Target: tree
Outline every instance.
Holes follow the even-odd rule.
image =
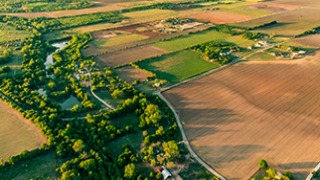
[[[82,151],[85,147],[85,146],[84,142],[80,139],[79,139],[76,141],[75,142],[72,147],[75,152],[77,153]]]
[[[180,154],[179,149],[177,143],[173,140],[172,140],[168,142],[165,142],[162,144],[164,152],[165,152],[164,156],[168,159],[172,159],[180,157]]]
[[[264,169],[269,167],[266,161],[266,160],[263,159],[259,161],[259,165],[260,169]]]
[[[129,164],[125,166],[124,177],[128,179],[134,179],[137,173],[136,172],[135,165],[132,163]]]

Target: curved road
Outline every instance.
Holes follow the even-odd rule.
[[[113,110],[115,110],[115,108],[109,104],[107,103],[95,94],[92,89],[91,77],[91,73],[90,72],[87,68],[82,68],[84,69],[88,72],[89,76],[89,81],[90,85],[89,83],[90,89],[90,91],[94,97],[110,109]]]

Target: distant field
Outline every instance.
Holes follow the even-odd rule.
[[[279,14],[264,17],[256,19],[251,20],[246,22],[240,23],[238,25],[246,27],[253,27],[261,25],[272,21],[276,21],[279,23],[276,25],[274,25],[267,27],[256,29],[256,31],[272,34],[280,35],[284,35],[291,36],[300,34],[317,26],[319,26],[320,16],[320,11],[316,9],[306,8],[302,8],[300,9],[299,9],[288,11],[283,12]]]
[[[143,35],[127,33],[122,33],[124,34],[120,34],[114,37],[106,38],[96,39],[91,42],[93,45],[99,48],[102,47],[107,47],[114,46],[122,44],[124,44],[141,40],[147,39],[149,37]]]
[[[146,71],[132,67],[133,66],[127,66],[115,70],[119,77],[125,80],[130,83],[131,83],[136,80],[143,81],[144,81],[149,77],[153,75],[151,74]]]
[[[55,169],[62,165],[62,160],[57,158],[54,151],[51,151],[44,155],[39,156],[23,162],[15,164],[11,169],[10,167],[7,171],[1,172],[0,170],[0,177],[4,179],[55,179],[59,178],[60,175],[55,171]]]
[[[104,66],[109,66],[113,67],[121,65],[128,64],[132,62],[135,62],[139,60],[156,56],[161,55],[167,53],[167,51],[151,46],[147,45],[145,46],[141,46],[114,52],[101,55],[100,55],[95,58],[99,65]]]
[[[30,35],[30,33],[25,31],[17,30],[16,30],[12,27],[0,22],[0,43],[1,41],[5,41],[16,40],[23,39]]]
[[[304,58],[306,60],[273,62],[250,62],[237,64],[212,74],[184,84],[165,92],[165,96],[174,106],[184,124],[187,136],[193,147],[202,159],[208,163],[228,179],[247,179],[258,170],[258,163],[260,159],[265,159],[270,164],[284,171],[289,171],[293,173],[295,179],[305,179],[312,169],[319,163],[320,151],[320,123],[319,119],[320,113],[320,98],[319,94],[320,88],[320,64],[318,60],[320,55]]]
[[[234,23],[243,21],[247,20],[252,19],[250,16],[239,14],[231,12],[215,11],[210,11],[212,12],[208,12],[197,14],[191,15],[190,18],[191,18],[208,21],[215,24],[219,24]]]
[[[148,70],[156,74],[158,78],[165,79],[171,83],[175,83],[180,82],[194,76],[215,68],[219,67],[219,64],[211,63],[202,59],[202,55],[200,53],[190,50],[186,50],[184,51],[178,52],[160,57],[153,58],[143,61],[136,63],[142,68]]]
[[[295,44],[304,46],[316,48],[320,48],[320,36],[319,34],[317,35],[311,35],[304,37],[294,39],[289,43],[295,43]]]
[[[154,46],[170,51],[176,51],[188,48],[189,47],[206,42],[216,40],[223,40],[231,36],[231,35],[219,32],[212,30],[208,31],[206,31],[190,35],[176,38],[164,41],[157,42],[153,44]]]
[[[0,141],[0,160],[6,160],[10,156],[21,154],[20,153],[25,150],[32,150],[39,147],[43,144],[46,143],[46,139],[37,127],[32,123],[28,120],[24,119],[18,112],[14,110],[1,100],[0,101]]]

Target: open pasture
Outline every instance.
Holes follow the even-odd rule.
[[[158,57],[153,58],[138,62],[137,65],[142,68],[150,71],[156,74],[158,78],[167,80],[170,83],[177,83],[187,79],[194,76],[210,70],[219,67],[220,65],[216,63],[213,63],[203,60],[201,54],[197,52],[190,50],[185,50],[174,53]]]
[[[254,19],[249,21],[237,24],[237,25],[247,27],[254,27],[269,23],[273,21],[277,21],[279,23],[277,24],[266,27],[256,29],[256,32],[257,31],[270,34],[279,35],[291,36],[298,35],[319,25],[320,17],[320,12],[318,9],[304,8],[299,8],[299,9],[288,11],[286,11],[272,15],[263,17],[261,18]]]
[[[32,150],[39,147],[46,142],[46,138],[44,136],[36,126],[32,123],[21,116],[18,112],[14,110],[4,102],[0,99],[0,160],[7,160],[10,156],[19,155],[22,151],[27,150]]]
[[[143,46],[141,46],[122,50],[104,54],[102,55],[96,56],[95,58],[98,64],[102,66],[109,66],[113,67],[121,65],[128,64],[132,62],[135,62],[139,60],[152,57],[161,55],[166,53],[167,51],[151,46],[147,45]]]
[[[148,72],[140,69],[135,68],[131,66],[127,66],[120,68],[115,70],[115,71],[119,77],[125,80],[130,83],[134,82],[135,80],[144,81],[149,77],[153,75]]]
[[[0,42],[3,42],[13,40],[17,40],[26,38],[30,33],[25,31],[20,30],[16,30],[12,27],[3,23],[0,22]]]
[[[312,169],[318,164],[320,155],[320,123],[319,119],[320,111],[320,98],[319,94],[320,88],[320,72],[319,53],[317,56],[304,58],[304,60],[294,61],[264,62],[249,62],[237,64],[204,77],[189,82],[164,92],[165,97],[173,104],[183,123],[189,141],[200,157],[228,179],[247,179],[257,171],[259,160],[264,159],[274,166],[287,171],[291,171],[296,179],[305,179]]]

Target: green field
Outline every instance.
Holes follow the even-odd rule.
[[[36,157],[26,161],[23,161],[20,163],[15,164],[12,168],[6,169],[4,172],[0,171],[0,179],[18,179],[16,180],[23,179],[59,179],[59,174],[54,170],[57,168],[61,165],[63,161],[62,160],[57,158],[54,151],[52,151],[47,154]]]
[[[253,55],[248,58],[247,60],[252,61],[262,61],[275,60],[276,58],[277,57],[273,56],[267,52],[260,52],[258,53]]]
[[[202,59],[202,55],[200,53],[190,50],[182,51],[167,55],[150,59],[136,63],[142,68],[154,72],[158,78],[165,79],[170,83],[177,83],[199,74],[215,68],[219,67],[220,65],[216,63],[211,63]]]
[[[22,151],[27,150],[32,150],[41,146],[45,142],[45,138],[37,127],[28,120],[24,119],[18,112],[10,107],[4,102],[0,100],[0,140],[0,160],[7,160],[9,156],[17,155],[21,153]]]
[[[147,39],[149,37],[137,34],[122,34],[114,37],[108,38],[98,39],[94,39],[96,40],[92,41],[92,44],[97,47],[109,47],[122,44],[128,43],[141,40]]]
[[[172,39],[166,41],[162,41],[154,43],[153,45],[159,48],[161,48],[170,51],[176,51],[184,49],[206,42],[216,40],[225,40],[225,39],[230,37],[231,35],[224,33],[218,32],[214,30],[207,30],[209,31],[205,31],[191,35],[185,36],[180,37]]]
[[[0,42],[3,42],[12,40],[16,40],[23,39],[30,35],[30,33],[25,31],[17,30],[16,30],[11,26],[9,26],[4,23],[1,23],[0,21]]]
[[[64,110],[70,109],[77,105],[78,105],[80,108],[81,104],[78,99],[74,96],[71,95],[70,97],[60,104],[61,108]]]

